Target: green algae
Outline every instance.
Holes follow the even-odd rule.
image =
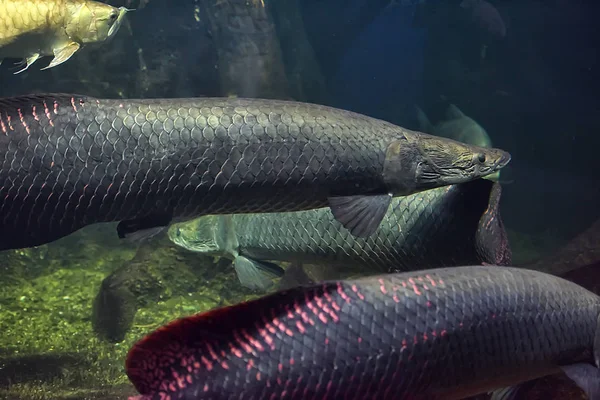
[[[117,398],[136,393],[125,375],[124,364],[128,350],[139,339],[156,328],[178,318],[256,297],[255,293],[241,287],[235,275],[233,268],[176,247],[163,240],[144,249],[143,265],[157,283],[156,290],[146,292],[144,285],[139,285],[136,295],[139,299],[138,309],[131,327],[121,342],[112,344],[98,336],[92,326],[92,306],[103,280],[112,273],[131,264],[139,250],[135,245],[117,240],[113,225],[101,227],[91,226],[55,243],[31,249],[0,252],[0,264],[3,272],[0,288],[0,398],[21,399],[90,399]]]

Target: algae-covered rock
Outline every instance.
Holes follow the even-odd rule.
[[[113,224],[89,226],[64,239],[33,249],[0,252],[4,274],[0,276],[0,399],[109,399],[122,398],[135,393],[124,373],[124,363],[127,352],[133,343],[152,330],[174,319],[228,304],[235,303],[257,296],[241,287],[232,267],[227,263],[216,264],[212,258],[203,257],[176,247],[163,237],[137,245],[118,239]],[[110,291],[118,287],[116,299],[135,306],[125,318],[129,329],[121,335],[122,341],[116,344],[99,337],[93,327],[93,303],[100,290]],[[115,324],[110,315],[104,315],[105,324]],[[119,313],[112,315],[119,325]],[[37,362],[46,364],[28,368]],[[2,365],[11,366],[8,370],[2,369]]]
[[[94,331],[101,337],[111,342],[119,342],[123,340],[126,333],[132,325],[137,309],[137,299],[128,286],[127,274],[113,273],[103,280],[100,290],[94,299],[93,306],[92,322]],[[138,275],[135,270],[132,275]],[[124,270],[129,272],[128,267]]]
[[[218,66],[221,90],[224,95],[233,95],[243,97],[284,98],[289,96],[288,84],[282,57],[280,44],[271,12],[263,0],[223,0],[219,1],[200,2],[203,17],[208,23],[209,31],[218,55]]]
[[[128,261],[103,280],[101,287],[94,301],[92,319],[94,331],[101,337],[113,342],[119,342],[123,340],[127,331],[131,328],[136,313],[139,308],[158,301],[165,297],[169,298],[174,293],[186,293],[196,289],[198,277],[194,273],[193,269],[183,260],[174,259],[168,241],[154,240],[149,240],[141,244],[132,260]],[[161,248],[160,242],[167,246]]]
[[[143,310],[139,317],[141,326],[156,326],[156,319],[160,318],[160,323],[165,323],[178,316],[188,315],[214,308],[232,301],[237,301],[252,293],[242,288],[234,274],[233,269],[227,260],[217,261],[212,257],[186,251],[170,242],[165,234],[154,239],[143,242],[132,259],[124,263],[104,279],[94,300],[92,319],[93,328],[100,338],[113,342],[121,342],[134,325],[138,310],[149,308],[158,305],[162,311],[154,316]]]
[[[267,6],[272,10],[274,22],[281,47],[281,53],[289,86],[289,93],[291,97],[298,101],[326,104],[330,103],[331,97],[328,91],[327,84],[314,50],[308,38],[301,12],[300,0],[290,0],[286,1],[270,1]]]

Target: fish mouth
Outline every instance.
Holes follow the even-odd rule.
[[[508,164],[511,160],[512,158],[511,154],[505,151],[502,151],[501,156],[494,166],[494,171],[496,171],[502,168]]]
[[[119,14],[116,21],[114,23],[110,28],[108,33],[107,35],[107,39],[109,39],[113,37],[121,26],[124,16],[130,11],[134,11],[134,9],[130,9],[123,7],[119,7],[118,10],[119,10]]]

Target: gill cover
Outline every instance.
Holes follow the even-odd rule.
[[[208,255],[217,255],[221,256],[225,253],[235,256],[237,253],[237,241],[233,227],[232,220],[230,215],[207,215],[188,222],[184,222],[173,224],[169,229],[169,238],[176,244],[188,250]]]
[[[86,1],[73,6],[70,10],[70,17],[66,22],[65,30],[70,39],[76,42],[83,44],[105,41],[116,33],[121,24],[125,14],[130,10],[124,7],[118,8],[102,3],[94,1]]]
[[[438,187],[466,182],[494,173],[509,163],[511,157],[509,153],[499,149],[478,147],[453,140],[413,131],[405,130],[403,137],[391,143],[387,149],[383,172],[383,178],[390,191],[397,195],[406,195],[417,192]]]

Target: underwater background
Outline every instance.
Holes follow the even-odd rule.
[[[596,34],[600,2],[579,0],[489,0],[502,16],[503,28],[484,15],[472,15],[455,0],[285,0],[144,0],[108,2],[135,9],[110,43],[84,48],[63,65],[42,71],[34,67],[16,76],[9,61],[0,66],[0,96],[56,92],[115,98],[227,96],[289,99],[333,106],[380,118],[410,129],[423,130],[416,107],[424,111],[433,126],[444,120],[448,105],[453,104],[487,130],[495,146],[511,152],[512,161],[502,172],[503,190],[501,208],[516,266],[537,264],[544,271],[544,262],[575,238],[585,235],[587,253],[566,257],[571,269],[600,260],[600,172],[598,152],[600,145],[600,35]],[[136,246],[117,239],[114,224],[94,224],[56,242],[35,248],[0,252],[0,399],[101,399],[135,393],[124,373],[124,359],[130,346],[146,333],[176,318],[255,297],[259,294],[240,286],[228,262],[181,249],[163,235]],[[99,315],[96,305],[103,285],[117,290],[127,304],[122,321],[113,314]]]

